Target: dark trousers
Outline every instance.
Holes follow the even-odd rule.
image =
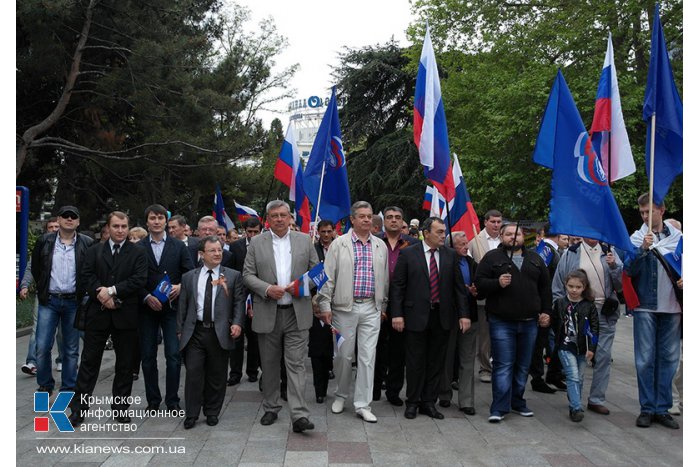
[[[441,375],[444,369],[449,331],[443,329],[440,322],[439,309],[432,309],[430,313],[429,320],[425,330],[419,332],[406,330],[405,343],[406,379],[407,377],[406,401],[407,405],[432,405],[437,400]]]
[[[550,333],[550,327],[544,328],[538,327],[538,332],[530,366],[529,373],[533,380],[542,380],[545,374],[543,354],[550,358],[547,371],[546,382],[560,381],[564,379],[562,372],[562,368],[558,352],[551,352],[549,339]]]
[[[321,357],[311,357],[311,361],[313,373],[313,381],[316,397],[326,397],[327,393],[329,378],[329,373],[333,368],[333,362],[332,355]]]
[[[187,418],[197,418],[201,411],[207,416],[218,416],[222,407],[226,392],[226,372],[228,351],[222,348],[218,340],[214,327],[205,328],[198,322],[192,336],[184,349],[186,373],[185,388],[185,413]]]
[[[158,368],[157,361],[159,329],[162,329],[163,346],[166,362],[166,375],[165,402],[167,407],[171,408],[180,403],[179,393],[181,361],[176,326],[176,310],[168,310],[160,313],[154,312],[141,313],[139,331],[141,351],[141,357],[146,397],[148,404],[160,404],[163,399],[160,390],[158,380]]]
[[[390,362],[389,347],[389,335],[391,327],[391,319],[389,318],[381,323],[376,349],[376,354],[373,390],[375,394],[379,395],[381,392],[382,382],[386,381]]]
[[[133,380],[132,370],[133,354],[138,345],[138,333],[136,329],[117,329],[110,325],[109,329],[99,330],[85,329],[84,342],[80,365],[78,372],[75,394],[71,402],[71,411],[85,410],[90,407],[86,404],[81,404],[81,395],[92,395],[98,379],[106,340],[111,333],[116,358],[115,367],[115,373],[112,386],[112,395],[125,398],[131,395]],[[111,408],[115,410],[126,410],[130,404],[123,403],[119,404],[113,404]]]
[[[235,339],[235,348],[229,352],[229,364],[230,366],[229,379],[240,379],[242,376],[242,372],[244,356],[244,337],[247,341],[246,375],[251,376],[257,376],[260,365],[260,359],[257,334],[252,329],[252,319],[246,315],[246,323],[244,329],[244,333]]]
[[[398,397],[402,389],[404,384],[406,357],[405,340],[406,332],[398,332],[390,328],[388,334],[388,343],[387,348],[388,360],[386,380],[386,391],[387,397],[392,396]]]

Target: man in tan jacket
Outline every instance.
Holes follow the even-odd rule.
[[[502,224],[502,213],[494,208],[485,213],[484,218],[484,227],[479,234],[470,241],[468,247],[470,253],[478,264],[481,260],[486,253],[494,249],[501,243],[500,236],[500,228]],[[491,376],[492,368],[490,360],[491,352],[490,353],[491,344],[489,334],[489,327],[485,312],[485,300],[478,300],[478,319],[479,323],[478,338],[478,349],[477,358],[479,362],[479,375],[480,381],[487,383],[491,383]]]
[[[345,340],[339,345],[335,362],[335,372],[338,382],[335,401],[332,405],[332,413],[342,413],[352,377],[352,364],[356,341],[358,346],[356,383],[354,395],[354,405],[357,415],[367,422],[373,423],[377,421],[369,406],[372,399],[376,346],[379,333],[382,313],[387,309],[389,282],[387,247],[381,239],[371,235],[372,217],[373,212],[370,204],[364,201],[357,201],[351,208],[352,229],[332,243],[326,255],[324,265],[328,280],[319,292],[319,306],[324,320],[336,329]]]

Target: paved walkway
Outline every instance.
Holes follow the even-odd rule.
[[[582,423],[569,422],[566,395],[562,392],[551,395],[530,392],[529,385],[525,396],[535,415],[532,419],[509,414],[501,424],[488,424],[487,419],[491,385],[477,382],[476,416],[466,417],[453,406],[442,410],[446,418],[437,422],[420,414],[416,420],[405,420],[402,408],[395,408],[384,399],[372,405],[379,420],[377,424],[366,424],[349,411],[336,416],[330,412],[331,397],[322,405],[315,403],[310,365],[307,361],[307,396],[316,430],[302,434],[292,433],[288,410],[284,407],[276,424],[266,427],[259,425],[262,398],[256,383],[244,382],[228,389],[219,425],[211,428],[200,420],[193,430],[184,431],[181,418],[133,418],[137,429],[132,432],[93,432],[59,433],[52,424],[48,433],[34,433],[33,392],[36,388],[35,380],[18,371],[26,353],[28,335],[17,339],[17,392],[16,405],[17,465],[29,466],[84,463],[99,465],[194,464],[201,465],[334,465],[339,464],[485,466],[501,465],[582,466],[682,466],[683,430],[670,430],[655,424],[645,430],[634,426],[639,409],[632,351],[632,319],[622,317],[618,326],[608,404],[612,415],[603,416],[588,412]],[[108,350],[103,361],[103,370],[94,395],[110,395],[115,355]],[[134,383],[134,395],[144,396],[143,380]],[[63,453],[38,453],[41,448],[64,449]],[[86,419],[100,427],[112,421]],[[588,369],[585,386],[587,395],[591,375]],[[164,371],[161,371],[161,388],[164,388]],[[161,351],[160,369],[165,368]],[[145,409],[145,399],[137,408]],[[331,381],[330,395],[335,384]]]

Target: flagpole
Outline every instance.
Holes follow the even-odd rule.
[[[451,231],[451,224],[450,220],[449,203],[446,198],[445,205],[446,205],[447,217],[447,231],[449,236],[450,242],[450,247],[454,247],[453,246]]]
[[[654,112],[651,119],[651,141],[650,158],[649,181],[649,188],[648,225],[649,233],[653,233],[652,230],[652,219],[653,197],[654,175],[655,151],[655,137],[656,117],[656,113]]]
[[[320,179],[318,199],[317,202],[316,207],[315,226],[317,226],[319,221],[320,213],[320,204],[321,198],[324,179],[325,173],[325,169],[326,163],[325,158],[322,167],[321,177]]]
[[[268,202],[269,202],[270,193],[275,179],[274,174],[269,185],[267,193],[265,202],[263,208],[265,210],[264,217],[265,215],[264,220],[266,220],[267,211],[266,213],[266,211]]]

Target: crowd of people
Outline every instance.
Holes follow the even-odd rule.
[[[494,209],[486,212],[481,233],[450,232],[438,216],[407,223],[402,208],[388,205],[378,216],[364,200],[352,204],[349,231],[340,236],[331,221],[320,221],[312,237],[297,231],[288,203],[277,200],[266,205],[266,228],[255,216],[243,221],[241,239],[234,228],[227,232],[211,215],[200,218],[193,233],[182,215],[172,215],[158,203],[145,208],[145,227],[131,227],[127,213],[112,211],[97,239],[78,233],[80,214],[75,206],[62,206],[46,224],[46,233],[37,241],[19,293],[23,300],[34,282],[38,301],[24,372],[37,379],[38,391],[54,393],[54,370],[61,373],[60,391],[74,391],[69,419],[73,427],[83,423],[98,379],[104,349],[113,349],[116,358],[112,394],[116,422],[131,423],[128,399],[141,370],[148,412],[184,414],[183,428],[192,429],[202,414],[210,426],[217,425],[228,387],[240,384],[244,369],[249,382],[258,382],[263,397],[261,425],[273,424],[286,400],[294,433],[314,429],[305,395],[307,355],[311,360],[316,403],[325,404],[331,378],[336,380],[331,412],[343,413],[353,392],[352,409],[364,422],[377,423],[371,404],[384,396],[394,406],[403,406],[407,420],[422,415],[443,420],[440,409],[454,405],[467,416],[475,416],[475,380],[491,385],[492,397],[487,420],[498,424],[509,414],[533,417],[524,395],[529,375],[533,391],[550,394],[566,390],[571,421],[581,422],[585,410],[605,416],[611,412],[606,403],[616,325],[619,318],[623,271],[628,275],[640,302],[632,314],[640,412],[636,425],[643,428],[655,423],[677,430],[682,400],[674,400],[674,380],[682,390],[681,350],[682,282],[659,252],[673,250],[682,236],[679,223],[663,219],[665,209],[642,195],[637,201],[644,225],[630,237],[637,251],[625,253],[594,239],[549,233],[546,226],[537,233],[537,248],[526,248],[523,230]],[[327,281],[309,294],[299,293],[295,280],[322,262]],[[165,360],[165,393],[159,385],[158,352],[161,343]],[[585,367],[594,366],[587,402],[583,401]],[[184,410],[180,401],[181,365],[185,365]],[[55,368],[51,359],[55,339],[60,355]]]

